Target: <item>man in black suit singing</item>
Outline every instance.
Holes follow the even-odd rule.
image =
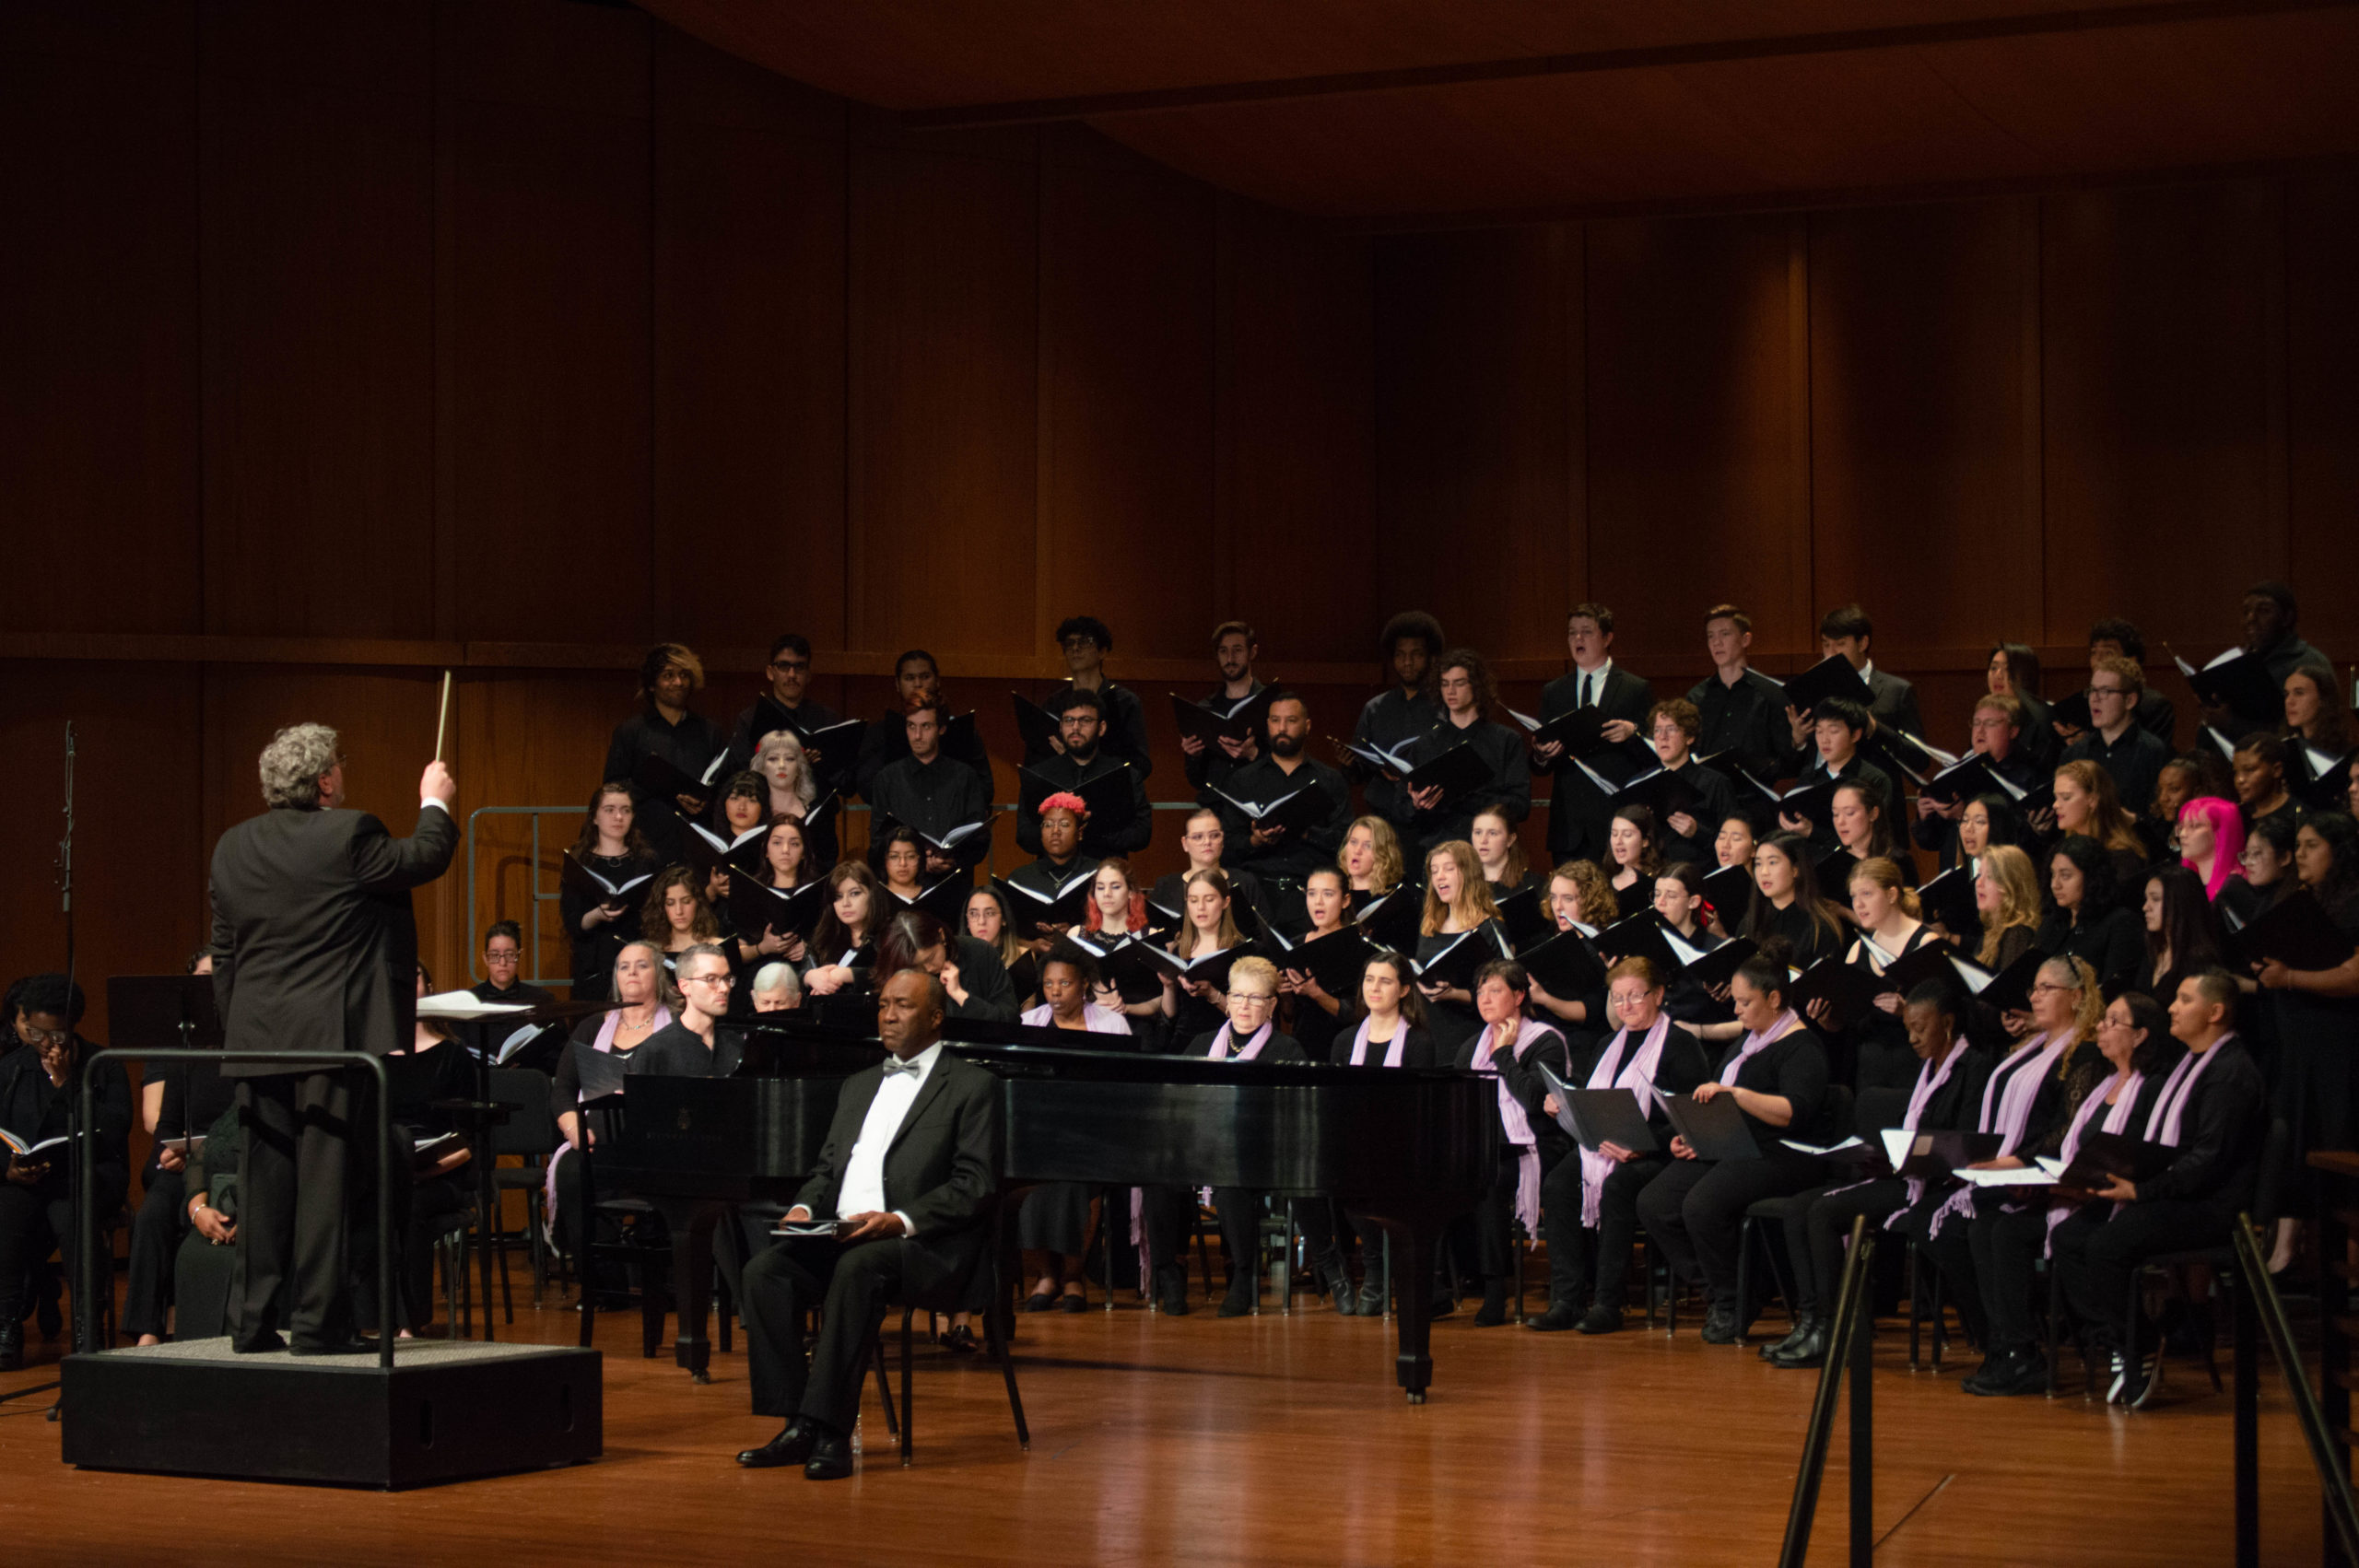
[[[369,1348],[354,1335],[346,1202],[372,1192],[378,1151],[349,1137],[356,1119],[370,1120],[371,1098],[352,1072],[235,1061],[240,1050],[297,1049],[384,1054],[409,1047],[415,1029],[417,935],[409,892],[446,870],[458,840],[450,812],[456,783],[439,759],[422,773],[418,820],[412,837],[396,840],[374,814],[344,809],[346,768],[335,731],[315,723],[282,729],[259,757],[265,813],[231,827],[217,843],[211,864],[215,993],[225,1029],[225,1076],[236,1079],[242,1138],[240,1164],[241,1211],[228,1319],[235,1350],[246,1353],[287,1347],[275,1328],[285,1305],[295,1354],[331,1354]]]
[[[1543,689],[1541,716],[1543,723],[1585,707],[1600,710],[1605,741],[1616,744],[1647,738],[1640,731],[1655,698],[1646,679],[1616,665],[1611,655],[1615,616],[1606,605],[1585,602],[1573,606],[1567,620],[1567,650],[1574,669]],[[1565,754],[1564,745],[1552,742],[1532,747],[1533,770],[1556,774],[1547,839],[1552,857],[1560,863],[1572,858],[1606,861],[1612,803]],[[1631,755],[1607,751],[1593,759],[1592,766],[1612,783],[1624,784],[1640,769]]]
[[[888,978],[878,999],[878,1029],[889,1059],[846,1081],[819,1164],[785,1218],[792,1224],[831,1216],[835,1235],[784,1241],[747,1265],[743,1275],[754,1414],[786,1418],[786,1427],[767,1444],[736,1457],[748,1469],[800,1464],[810,1480],[841,1479],[851,1474],[850,1434],[858,1411],[865,1352],[889,1299],[952,1290],[969,1274],[989,1241],[982,1216],[998,1180],[999,1097],[992,1074],[943,1050],[939,1036],[947,1003],[941,983],[922,969],[902,969]],[[806,1364],[801,1340],[801,1314],[815,1305],[823,1308],[821,1333]]]

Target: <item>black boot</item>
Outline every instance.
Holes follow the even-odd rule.
[[[1380,1270],[1372,1270],[1365,1276],[1358,1289],[1356,1315],[1372,1317],[1382,1316],[1386,1309]]]
[[[1740,1337],[1738,1315],[1734,1302],[1715,1299],[1708,1305],[1700,1337],[1705,1343],[1718,1345],[1737,1343]]]
[[[1762,1360],[1773,1362],[1802,1344],[1813,1335],[1820,1335],[1823,1346],[1823,1327],[1815,1313],[1803,1313],[1798,1316],[1792,1329],[1788,1335],[1773,1343],[1764,1345],[1758,1352]]]
[[[1501,1326],[1507,1320],[1508,1282],[1503,1277],[1486,1280],[1483,1305],[1477,1310],[1473,1322],[1479,1327]]]
[[[1619,1331],[1623,1327],[1623,1312],[1621,1306],[1600,1297],[1582,1316],[1577,1326],[1579,1332],[1587,1335],[1596,1335]]]
[[[1240,1271],[1232,1277],[1217,1313],[1218,1316],[1226,1318],[1252,1314],[1257,1309],[1259,1294],[1257,1276],[1250,1272]]]
[[[1349,1316],[1354,1314],[1356,1304],[1354,1289],[1341,1255],[1337,1253],[1320,1259],[1319,1267],[1321,1279],[1335,1311],[1341,1315]]]
[[[1766,1359],[1773,1365],[1791,1369],[1821,1367],[1825,1362],[1829,1338],[1825,1325],[1813,1316],[1805,1318],[1802,1327]]]

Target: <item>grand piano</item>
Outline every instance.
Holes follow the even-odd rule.
[[[1495,1083],[1460,1071],[1245,1063],[1048,1045],[1049,1032],[955,1018],[945,1026],[950,1047],[1003,1081],[1003,1184],[1010,1189],[1054,1180],[1104,1185],[1236,1186],[1332,1198],[1389,1234],[1396,1278],[1418,1284],[1398,1292],[1396,1379],[1412,1402],[1423,1402],[1431,1381],[1427,1280],[1440,1231],[1485,1192],[1498,1164]],[[804,1025],[754,1031],[739,1076],[713,1080],[632,1077],[609,1153],[599,1153],[600,1180],[652,1201],[673,1224],[678,1363],[703,1375],[714,1224],[734,1205],[765,1199],[786,1202],[817,1159],[843,1079],[882,1056],[876,1042],[818,1037]]]

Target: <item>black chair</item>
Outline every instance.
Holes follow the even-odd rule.
[[[902,1297],[886,1305],[899,1307],[900,1393],[898,1410],[887,1386],[882,1351],[882,1323],[872,1340],[870,1357],[877,1380],[888,1433],[898,1436],[900,1464],[906,1468],[914,1462],[913,1412],[914,1316],[919,1310],[944,1315],[974,1310],[979,1282],[985,1288],[981,1305],[987,1352],[999,1362],[1020,1449],[1029,1452],[1029,1432],[1022,1406],[1010,1344],[1012,1334],[1012,1212],[1031,1189],[1026,1188],[992,1203],[990,1246],[965,1277],[949,1282],[941,1292]]]
[[[522,1158],[522,1167],[496,1168],[493,1178],[496,1196],[521,1189],[527,1196],[527,1252],[532,1263],[532,1301],[540,1305],[549,1261],[546,1235],[544,1192],[546,1166],[561,1141],[550,1106],[550,1075],[535,1069],[495,1068],[488,1074],[490,1100],[511,1107],[510,1117],[492,1130],[490,1150],[495,1160],[507,1154]],[[504,1201],[496,1205],[490,1235],[505,1278],[507,1235],[502,1218]]]
[[[1741,1224],[1736,1295],[1739,1305],[1738,1344],[1744,1344],[1752,1321],[1751,1259],[1757,1242],[1765,1248],[1774,1286],[1790,1318],[1798,1321],[1793,1289],[1779,1258],[1780,1248],[1758,1229],[1762,1222],[1775,1222],[1782,1225],[1799,1223],[1806,1207],[1798,1195],[1761,1199],[1748,1206]],[[1829,1088],[1815,1126],[1813,1141],[1822,1146],[1832,1146],[1854,1135],[1857,1120],[1854,1094],[1849,1087],[1837,1083]]]

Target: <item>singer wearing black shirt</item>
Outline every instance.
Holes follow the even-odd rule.
[[[814,667],[811,645],[801,634],[789,632],[774,639],[765,669],[769,698],[804,733],[811,733],[841,722],[839,716],[821,703],[805,699]],[[765,705],[757,701],[749,705],[737,716],[729,743],[729,760],[723,766],[723,776],[753,768],[759,742],[773,725],[764,724]],[[817,757],[806,757],[806,766],[820,766]],[[830,764],[830,777],[842,770]]]
[[[1723,603],[1707,611],[1706,641],[1716,673],[1689,690],[1687,699],[1698,709],[1699,726],[1694,748],[1707,757],[1726,756],[1766,784],[1791,776],[1800,766],[1801,751],[1787,719],[1784,685],[1750,668],[1747,656],[1752,638],[1750,618],[1735,605]]]
[[[1587,602],[1573,606],[1566,622],[1567,649],[1574,669],[1543,689],[1542,723],[1585,708],[1597,708],[1603,722],[1604,740],[1616,744],[1639,736],[1654,696],[1645,679],[1616,666],[1611,656],[1614,618],[1609,606]],[[1532,765],[1557,778],[1551,802],[1547,846],[1554,860],[1606,860],[1611,803],[1564,754],[1562,744],[1552,742],[1532,747]],[[1622,784],[1640,770],[1635,761],[1609,751],[1590,762],[1610,783]]]
[[[1068,617],[1057,628],[1056,638],[1071,673],[1064,690],[1095,692],[1100,701],[1105,722],[1104,751],[1130,764],[1142,782],[1153,772],[1153,763],[1144,708],[1135,693],[1106,677],[1103,658],[1114,649],[1112,635],[1104,622],[1093,616]],[[1055,745],[1027,752],[1025,766],[1037,766],[1055,753]],[[1062,692],[1050,696],[1041,706],[1052,713],[1061,711]]]
[[[1147,847],[1154,825],[1141,770],[1103,748],[1109,733],[1100,693],[1075,686],[1054,699],[1062,749],[1026,766],[1057,791],[1081,793],[1083,786],[1108,775],[1127,771],[1130,810],[1127,821],[1109,811],[1093,812],[1084,825],[1080,850],[1094,860],[1111,855],[1131,855]],[[1027,790],[1019,799],[1016,833],[1019,847],[1035,855],[1041,854],[1039,813],[1036,790]]]
[[[1280,690],[1270,702],[1265,721],[1266,755],[1238,767],[1209,797],[1208,803],[1219,813],[1226,842],[1225,865],[1250,872],[1281,900],[1276,913],[1288,921],[1301,914],[1301,884],[1313,870],[1332,866],[1350,819],[1349,785],[1341,772],[1308,755],[1310,720],[1306,700],[1290,690]],[[1238,802],[1262,807],[1305,790],[1317,790],[1325,803],[1309,826],[1297,830],[1283,825],[1261,826],[1239,809]]]
[[[1258,639],[1252,626],[1242,621],[1227,621],[1214,628],[1212,655],[1221,678],[1221,686],[1199,700],[1202,706],[1226,719],[1262,694],[1265,685],[1255,677],[1254,664],[1258,655]],[[1184,756],[1183,767],[1189,783],[1199,794],[1207,787],[1220,782],[1238,766],[1261,755],[1257,741],[1251,738],[1240,743],[1223,737],[1215,745],[1183,733],[1180,742]]]
[[[1364,705],[1354,732],[1353,745],[1403,758],[1414,743],[1441,721],[1435,662],[1444,649],[1443,631],[1434,617],[1422,612],[1404,612],[1390,619],[1380,639],[1385,676],[1394,684]],[[1401,781],[1402,769],[1379,764],[1348,751],[1344,759],[1348,777],[1363,785],[1366,810],[1387,820],[1405,841],[1412,841],[1414,810]]]
[[[699,793],[680,792],[662,799],[648,792],[635,778],[643,758],[659,757],[692,779],[701,778],[725,747],[719,727],[687,707],[690,696],[705,685],[703,665],[693,650],[679,643],[661,643],[647,652],[640,668],[642,709],[615,729],[601,778],[628,783],[637,813],[639,829],[667,864],[686,857],[686,821],[701,816],[719,790],[716,785]]]

